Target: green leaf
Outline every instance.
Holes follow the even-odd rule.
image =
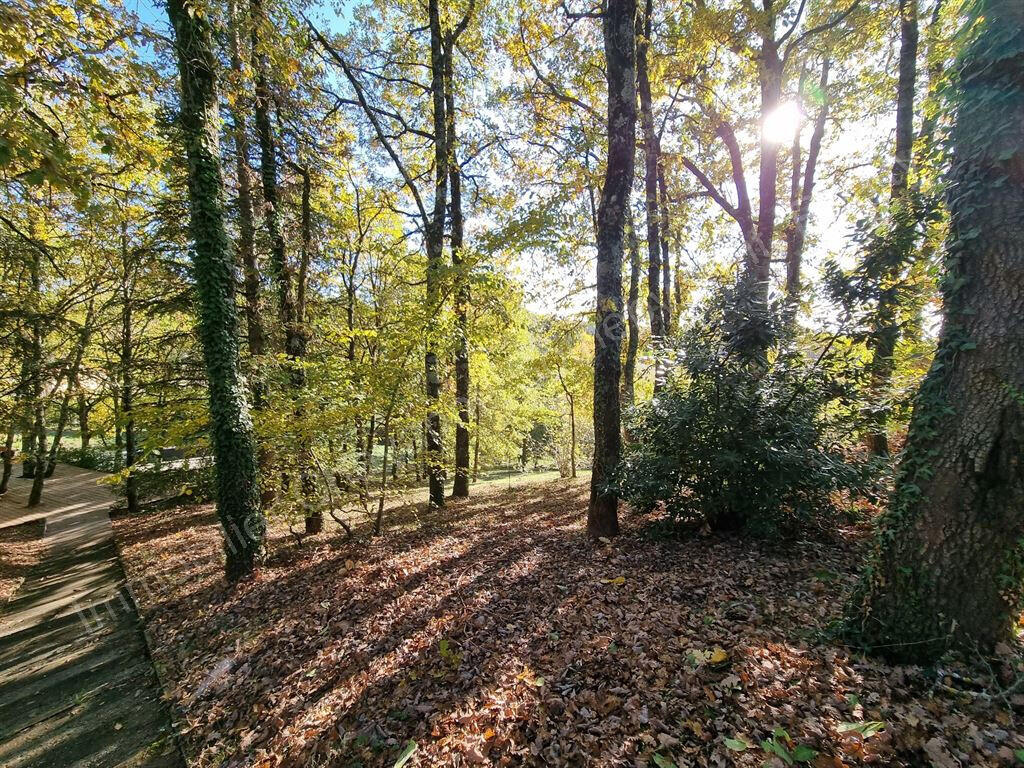
[[[735,739],[729,738],[725,738],[724,741],[726,747],[733,751],[742,752],[750,748],[755,745],[747,742],[744,738],[740,737]]]
[[[793,759],[797,762],[810,762],[818,755],[817,751],[805,745],[797,745],[792,752]]]
[[[659,768],[677,768],[676,764],[670,759],[655,753],[652,757],[654,764]]]
[[[861,734],[865,739],[885,729],[886,723],[879,721],[866,721],[864,722],[845,722],[841,723],[836,727],[839,733],[855,732]]]
[[[1024,763],[1024,749],[1018,749],[1013,752],[1018,762]]]
[[[784,761],[788,765],[794,765],[793,758],[788,749],[775,738],[762,741],[761,746],[765,751],[774,754]]]
[[[418,748],[417,744],[414,740],[410,740],[405,747],[394,764],[393,768],[403,768],[410,760],[416,752]]]

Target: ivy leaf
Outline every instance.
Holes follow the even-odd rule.
[[[393,768],[403,768],[411,759],[418,749],[418,744],[414,740],[410,740],[405,747],[394,764]]]
[[[846,722],[840,723],[837,727],[837,732],[842,733],[855,732],[860,734],[865,739],[870,737],[885,729],[886,723],[879,721],[866,721],[864,722]]]
[[[817,751],[805,745],[797,745],[792,752],[793,759],[797,762],[810,762],[818,755]]]
[[[754,746],[754,745],[748,742],[742,737],[736,738],[725,738],[724,741],[726,747],[733,751],[742,752]]]

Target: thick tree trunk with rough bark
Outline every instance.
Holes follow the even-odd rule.
[[[950,184],[951,235],[945,260],[944,325],[937,355],[917,397],[893,500],[880,525],[880,534],[863,583],[848,608],[852,632],[868,647],[897,660],[931,661],[951,646],[984,653],[1011,634],[1024,597],[1024,561],[1020,543],[1024,538],[1024,310],[1024,6],[1015,0],[984,0],[978,3],[981,28],[961,57]]]
[[[622,272],[624,225],[634,173],[636,114],[636,0],[613,0],[607,4],[602,19],[608,90],[607,123],[608,155],[598,214],[597,244],[594,381],[594,451],[587,528],[592,537],[606,537],[618,534],[618,496],[609,486],[611,475],[620,459],[621,439],[621,415],[619,397],[621,370],[621,344],[623,329]]]
[[[190,232],[194,244],[193,261],[199,297],[199,326],[208,378],[212,440],[217,480],[217,511],[225,534],[226,573],[229,580],[236,580],[251,572],[262,556],[265,525],[260,503],[253,433],[245,393],[245,384],[239,372],[235,287],[231,246],[226,233],[219,141],[220,122],[216,86],[216,62],[209,19],[204,15],[188,13],[183,0],[168,0],[168,13],[175,37],[182,92],[180,122],[187,155],[190,205]]]

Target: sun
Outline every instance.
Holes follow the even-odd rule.
[[[792,141],[801,123],[802,115],[799,106],[794,102],[783,102],[772,111],[763,119],[762,133],[763,138],[767,143],[780,144],[788,143]]]

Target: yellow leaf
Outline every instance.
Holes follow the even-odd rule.
[[[612,579],[602,579],[602,584],[619,585],[624,584],[626,580],[624,576],[619,576]]]
[[[728,661],[729,655],[725,650],[717,646],[711,653],[708,659],[709,663],[714,664],[720,664]]]

